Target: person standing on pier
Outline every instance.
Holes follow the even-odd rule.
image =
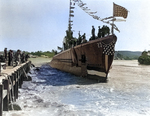
[[[92,32],[91,30],[92,36],[92,40],[95,40],[95,29],[93,25],[92,27]]]
[[[20,55],[21,51],[19,50],[18,49],[16,55],[15,53],[15,58],[16,66],[20,64]]]
[[[21,62],[24,63],[25,61],[25,53],[24,50],[21,56]]]
[[[7,48],[5,48],[4,51],[4,56],[6,62],[7,60]]]
[[[28,52],[25,56],[25,61],[28,61],[29,56]]]
[[[13,66],[13,51],[11,50],[9,50],[8,57],[8,66]]]

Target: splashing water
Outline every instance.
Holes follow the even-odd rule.
[[[125,83],[111,80],[107,83],[99,83],[95,80],[91,80],[75,76],[52,68],[48,65],[44,65],[39,68],[39,72],[33,68],[30,75],[32,78],[32,82],[24,82],[24,83],[21,89],[19,89],[19,98],[17,102],[21,107],[23,111],[16,111],[4,112],[4,116],[42,116],[40,115],[47,116],[121,116],[146,116],[150,115],[150,88],[149,84],[146,84],[139,86],[139,84],[131,83]],[[139,66],[135,67],[136,68]]]

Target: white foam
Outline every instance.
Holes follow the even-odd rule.
[[[24,83],[21,89],[19,89],[19,99],[17,99],[16,103],[21,106],[22,110],[23,111],[16,111],[4,112],[4,116],[60,116],[65,116],[63,115],[70,116],[149,116],[150,114],[150,89],[148,89],[149,85],[145,86],[139,86],[134,87],[133,85],[128,84],[124,85],[120,83],[116,83],[110,84],[109,82],[107,83],[94,83],[90,84],[86,82],[85,78],[85,83],[81,84],[75,83],[66,83],[66,80],[63,80],[64,81],[64,85],[58,85],[60,84],[54,86],[52,82],[52,84],[42,84],[47,82],[45,78],[38,78],[37,76],[37,72],[32,71],[35,73],[29,75],[32,76],[32,82],[24,82]],[[120,90],[115,88],[118,87],[125,87],[125,89]],[[70,78],[74,78],[74,76],[70,75],[69,79]],[[62,78],[64,77],[57,77],[62,80]],[[55,80],[51,80],[49,81],[54,81],[55,84]],[[48,75],[44,75],[42,76],[46,76]]]

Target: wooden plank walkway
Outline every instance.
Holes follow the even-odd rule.
[[[11,102],[15,102],[18,97],[18,89],[21,88],[22,85],[24,80],[27,80],[26,72],[27,74],[30,70],[31,65],[31,61],[28,61],[24,63],[19,65],[19,66],[14,67],[10,66],[7,66],[6,69],[0,71],[0,116],[4,115],[3,114],[3,111],[8,111],[9,109],[9,105]],[[1,65],[5,65],[3,62]]]

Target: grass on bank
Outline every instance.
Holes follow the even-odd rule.
[[[55,54],[54,50],[53,52],[47,51],[45,52],[39,51],[35,52],[28,53],[31,55],[41,57],[42,56],[46,56],[50,58],[52,58]]]

